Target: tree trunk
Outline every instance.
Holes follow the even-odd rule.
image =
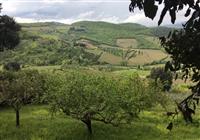
[[[19,118],[20,120],[19,110],[15,110],[16,112],[16,127],[19,127],[20,126],[20,122]]]
[[[88,120],[87,127],[90,134],[92,135],[92,131],[91,120]]]
[[[92,128],[91,119],[85,119],[87,120],[82,120],[82,122],[86,124],[89,134],[92,135]]]

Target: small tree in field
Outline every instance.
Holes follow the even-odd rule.
[[[42,78],[37,71],[29,70],[25,71],[13,72],[9,72],[11,71],[0,72],[0,101],[5,103],[10,106],[15,110],[16,116],[16,126],[19,127],[20,125],[20,110],[24,105],[32,103],[34,101],[36,101],[37,97],[39,97],[43,89],[42,88]]]
[[[65,76],[61,76],[57,75],[49,79],[48,86],[49,93],[47,96],[51,106],[53,112],[61,111],[67,115],[71,116],[71,117],[82,121],[87,127],[90,134],[92,134],[92,121],[98,121],[102,122],[106,124],[112,124],[113,126],[117,126],[121,124],[129,124],[138,116],[139,112],[143,109],[151,106],[155,102],[150,102],[150,99],[155,92],[156,91],[147,90],[147,86],[138,76],[134,76],[130,78],[119,77],[111,78],[113,77],[97,74],[83,74],[79,72],[68,72]]]
[[[161,83],[163,87],[163,91],[169,91],[171,88],[171,86],[173,82],[173,77],[171,72],[169,71],[165,71],[165,69],[163,68],[153,68],[151,71],[150,76],[149,74],[149,78],[154,79],[155,81],[155,83],[161,82]]]
[[[137,51],[132,49],[127,49],[129,50],[123,50],[122,56],[122,60],[121,65],[123,66],[127,66],[128,64],[128,62],[131,58],[136,57],[137,53]]]

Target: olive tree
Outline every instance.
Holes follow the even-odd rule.
[[[148,85],[137,76],[127,77],[113,77],[102,74],[94,74],[88,73],[84,74],[80,72],[68,72],[64,75],[57,74],[49,78],[47,85],[48,86],[47,99],[51,105],[52,112],[62,111],[65,114],[74,118],[82,121],[86,125],[88,130],[91,135],[92,133],[92,121],[98,121],[102,122],[106,124],[112,124],[113,126],[117,126],[121,124],[129,124],[138,116],[139,112],[145,108],[150,107],[156,102],[151,102],[152,95],[156,94],[155,90],[148,90],[151,88],[147,88]]]
[[[15,110],[16,116],[16,126],[19,127],[20,125],[20,110],[22,107],[23,106],[27,104],[30,104],[37,101],[41,95],[43,91],[43,86],[42,88],[43,82],[42,77],[38,72],[38,71],[31,70],[28,70],[24,71],[17,71],[19,72],[12,71],[8,71],[0,72],[0,102],[4,102],[5,104],[10,106]]]

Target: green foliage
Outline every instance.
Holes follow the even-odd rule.
[[[129,50],[124,51],[126,50],[123,51],[122,56],[122,60],[121,65],[123,66],[127,66],[128,64],[128,60],[130,60],[132,58],[136,57],[137,53],[137,51],[132,49],[127,49]]]
[[[120,25],[101,22],[80,22],[70,25],[61,24],[57,23],[42,23],[22,24],[22,30],[20,33],[20,37],[21,41],[17,48],[13,51],[8,51],[0,52],[0,64],[11,62],[17,62],[23,65],[34,65],[38,66],[59,65],[66,64],[66,61],[68,64],[83,65],[98,65],[101,60],[100,57],[101,52],[112,54],[116,56],[122,56],[123,49],[116,45],[118,39],[132,39],[136,41],[135,47],[138,48],[160,49],[159,45],[154,42],[153,38],[154,34],[152,32],[153,29],[145,27],[140,25],[134,24],[120,24]],[[76,46],[76,42],[80,41],[82,39],[88,41],[89,46],[84,47]],[[83,32],[75,31],[69,28],[75,27],[78,28],[80,27],[86,30]],[[90,48],[90,46],[97,47],[98,54]],[[110,39],[114,40],[109,43],[109,38]],[[107,34],[105,36],[104,28]],[[117,27],[120,30],[116,30]],[[120,66],[120,60],[118,64]],[[109,44],[111,45],[105,45]]]
[[[67,140],[88,140],[88,134],[85,130],[84,126],[81,122],[74,119],[69,118],[62,114],[57,114],[56,117],[52,118],[48,109],[48,106],[38,105],[30,106],[23,107],[21,111],[21,121],[22,127],[19,129],[13,127],[15,123],[14,113],[11,108],[1,108],[0,115],[0,139],[5,140]],[[190,140],[199,139],[200,136],[198,124],[189,125],[185,125],[185,123],[180,115],[178,117],[175,124],[176,124],[175,128],[170,133],[166,128],[168,120],[165,114],[166,112],[158,106],[146,111],[141,112],[140,118],[135,120],[134,123],[127,126],[116,127],[93,121],[93,128],[94,130],[92,138],[94,140],[139,140],[137,139],[146,140]],[[195,120],[199,120],[199,110],[195,116]],[[167,107],[173,108],[173,106],[171,105]],[[180,98],[183,96],[179,94]]]
[[[160,68],[153,68],[151,71],[150,75],[148,77],[155,80],[155,84],[156,82],[157,84],[161,82],[161,83],[163,87],[162,86],[163,91],[168,91],[170,90],[172,85],[173,79],[172,73],[170,71],[166,71],[164,70],[166,69],[162,68],[158,67]]]
[[[163,27],[162,26],[160,27],[152,28],[152,32],[156,37],[160,37],[167,36],[170,32],[171,31],[173,30],[171,28]]]
[[[17,71],[19,72],[8,71],[0,72],[0,103],[3,104],[1,103],[11,106],[16,112],[16,124],[17,128],[20,124],[19,123],[19,111],[21,108],[24,105],[39,101],[44,91],[43,85],[44,83],[43,78],[37,71],[31,70],[28,70],[24,71]]]
[[[154,34],[152,34],[152,29],[146,27],[138,24],[129,23],[121,24],[115,24],[103,22],[99,22],[81,21],[83,22],[78,22],[71,25],[73,26],[71,27],[84,29],[84,33],[83,31],[71,30],[68,31],[69,35],[74,36],[75,36],[76,39],[84,38],[94,42],[98,44],[105,44],[110,45],[115,47],[119,47],[116,42],[117,42],[117,39],[124,39],[122,38],[128,39],[133,38],[137,40],[138,42],[137,48],[159,48],[159,46],[156,46],[149,41],[144,38],[144,36],[154,36]]]
[[[40,38],[34,41],[24,40],[23,41],[20,47],[18,48],[13,52],[8,51],[1,54],[0,57],[2,61],[0,63],[4,63],[12,61],[16,61],[22,64],[31,65],[41,66],[50,65],[60,65],[65,61],[69,60],[73,63],[76,63],[82,65],[88,65],[97,64],[99,56],[85,51],[84,49],[77,47],[72,47],[63,45],[61,41],[53,39],[47,38]]]
[[[46,97],[52,106],[52,112],[56,112],[60,110],[67,115],[68,115],[85,123],[88,128],[89,132],[92,133],[91,121],[93,120],[103,122],[107,124],[111,124],[115,126],[132,122],[138,115],[141,110],[151,107],[155,103],[150,101],[154,96],[157,92],[152,88],[145,84],[145,82],[136,75],[134,75],[127,77],[112,77],[100,74],[94,73],[95,74],[89,73],[84,74],[79,72],[70,72],[70,71],[63,75],[57,74],[49,79],[49,83],[47,83],[48,89]]]
[[[114,48],[102,47],[98,47],[105,52],[107,52],[116,56],[120,56],[121,57],[123,53],[123,49],[119,48]]]
[[[0,51],[3,51],[7,49],[13,49],[18,45],[20,41],[19,34],[20,29],[20,25],[16,23],[14,19],[8,16],[4,15],[5,16],[0,16],[0,30],[1,28],[0,33]]]
[[[183,26],[182,30],[170,32],[168,36],[160,38],[162,45],[165,49],[171,56],[172,60],[166,64],[166,69],[170,69],[172,71],[181,71],[183,74],[183,79],[187,80],[190,76],[192,81],[197,84],[191,88],[193,93],[181,102],[177,104],[177,108],[182,114],[186,122],[193,122],[192,114],[195,114],[196,105],[197,105],[199,101],[200,89],[200,68],[199,57],[200,49],[199,45],[200,33],[200,0],[182,0],[178,1],[164,0],[166,1],[158,0],[153,0],[149,1],[141,0],[132,0],[128,10],[133,11],[137,6],[140,10],[144,10],[146,16],[152,19],[157,15],[158,5],[165,4],[162,11],[158,23],[159,26],[161,24],[167,12],[169,12],[171,18],[171,22],[175,24],[176,18],[176,13],[183,10],[187,9],[185,12],[185,17],[189,17],[187,21]],[[174,126],[171,122],[169,126]],[[155,9],[152,11],[150,10]]]
[[[185,26],[184,30],[178,31],[174,31],[173,33],[169,34],[168,38],[161,38],[161,40],[162,44],[168,53],[171,54],[172,61],[167,63],[166,65],[166,69],[169,69],[176,72],[177,71],[181,71],[183,75],[182,78],[186,80],[190,77],[192,78],[191,79],[195,84],[196,85],[191,87],[193,94],[188,97],[181,102],[177,103],[177,107],[182,114],[186,122],[193,122],[192,116],[195,112],[196,108],[195,106],[198,105],[199,100],[200,86],[200,70],[199,55],[200,51],[199,44],[199,35],[200,27],[199,29],[200,18],[199,20],[200,14],[197,19],[195,19],[193,24],[191,26],[189,21]],[[178,78],[178,73],[177,76]]]

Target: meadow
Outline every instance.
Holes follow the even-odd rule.
[[[6,108],[0,109],[0,139],[5,140],[68,140],[104,140],[102,139],[109,140],[162,140],[199,140],[200,135],[199,132],[199,123],[197,123],[200,118],[199,117],[195,118],[196,123],[188,125],[184,122],[180,116],[176,121],[175,119],[174,128],[172,131],[167,130],[166,127],[170,121],[161,107],[157,107],[153,109],[146,111],[142,112],[138,119],[137,118],[133,124],[116,127],[102,123],[96,122],[93,123],[93,136],[89,136],[89,135],[85,128],[85,125],[81,122],[66,116],[62,114],[58,114],[52,117],[50,113],[47,105],[33,105],[22,108],[21,113],[21,124],[20,128],[15,128],[15,114],[12,108]]]

